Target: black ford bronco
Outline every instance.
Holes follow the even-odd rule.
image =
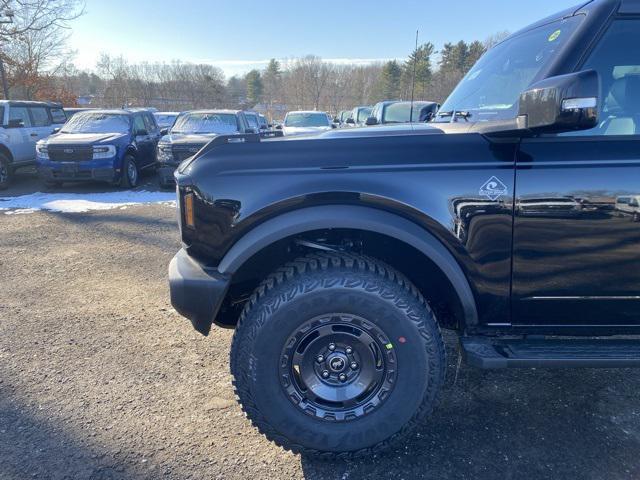
[[[332,131],[319,136],[263,140],[256,135],[217,137],[176,172],[182,248],[169,267],[172,304],[200,333],[208,334],[212,324],[235,329],[230,361],[237,396],[248,417],[267,438],[292,451],[328,458],[372,454],[406,437],[433,410],[445,372],[445,349],[440,329],[456,331],[465,362],[480,368],[541,367],[640,367],[640,318],[640,225],[619,199],[640,196],[640,0],[595,0],[548,18],[517,33],[487,52],[457,87],[431,123]]]

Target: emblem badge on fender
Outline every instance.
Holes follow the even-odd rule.
[[[489,198],[490,200],[495,201],[504,195],[508,194],[508,188],[501,180],[494,176],[492,176],[488,181],[483,184],[479,191],[479,195],[485,197]]]

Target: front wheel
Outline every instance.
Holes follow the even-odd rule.
[[[138,183],[139,173],[137,165],[133,156],[129,155],[126,155],[123,162],[123,170],[121,174],[120,186],[127,189],[136,187]]]
[[[0,190],[4,190],[4,189],[8,188],[11,178],[11,174],[12,174],[9,160],[5,155],[0,154]]]
[[[337,457],[346,458],[376,453],[405,438],[432,410],[444,379],[445,365],[445,348],[435,317],[418,291],[404,276],[390,267],[371,258],[347,254],[319,254],[308,256],[286,265],[270,276],[256,291],[246,305],[234,336],[231,355],[231,367],[238,398],[246,414],[259,430],[278,445],[298,453],[325,458]]]

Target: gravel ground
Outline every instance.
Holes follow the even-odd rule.
[[[164,206],[144,206],[82,214],[37,213],[21,215],[0,215],[0,479],[129,479],[186,478],[263,479],[297,478],[314,479],[510,479],[640,479],[640,431],[639,374],[632,370],[537,370],[485,372],[462,367],[456,378],[456,344],[449,338],[449,375],[439,408],[405,447],[383,456],[355,462],[326,463],[304,459],[273,446],[252,429],[235,402],[227,366],[231,332],[215,329],[209,338],[202,337],[170,308],[165,269],[179,245],[172,208]],[[26,190],[23,182],[15,192]]]

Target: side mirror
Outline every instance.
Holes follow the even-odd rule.
[[[365,124],[368,126],[370,126],[377,125],[378,123],[376,117],[368,117],[366,120]]]
[[[348,124],[354,125],[355,123],[354,119],[350,117],[350,118],[347,119],[346,122]]]
[[[149,135],[148,131],[145,129],[139,129],[138,131],[137,129],[135,136],[145,136]]]
[[[590,129],[598,125],[598,98],[600,91],[600,79],[597,71],[589,70],[545,79],[533,85],[520,95],[517,123],[518,129],[532,131],[538,133],[558,133],[570,131]]]
[[[279,124],[275,126],[275,129],[280,130],[284,129],[282,128],[284,127],[280,124]]]
[[[169,128],[163,128],[160,130],[160,134],[163,136],[168,135],[169,131]]]
[[[8,121],[7,128],[24,128],[25,125],[23,120],[21,119],[11,119]]]
[[[245,131],[245,133],[250,134],[254,134],[256,133],[255,129],[251,128],[247,128]]]
[[[334,123],[332,123],[331,126],[332,129],[336,129],[337,127],[338,126]]]
[[[57,127],[52,130],[52,134],[56,134],[60,132],[61,128]]]
[[[267,127],[270,128],[274,128],[274,125],[272,124],[268,124]]]

